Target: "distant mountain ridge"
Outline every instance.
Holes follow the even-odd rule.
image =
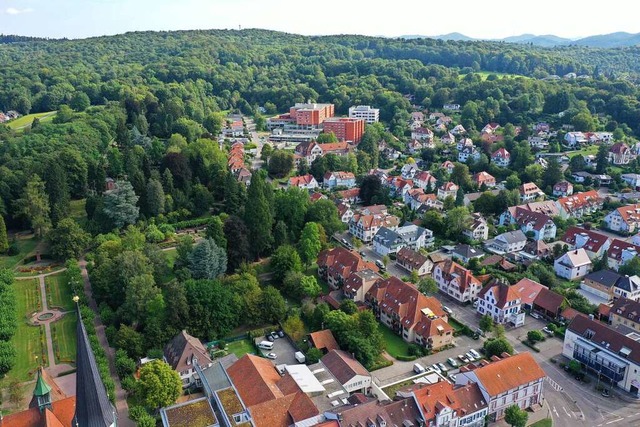
[[[619,32],[601,35],[596,35],[574,40],[553,35],[543,35],[525,34],[498,39],[481,39],[473,38],[457,32],[434,36],[408,35],[399,37],[404,39],[430,38],[451,41],[478,41],[485,40],[509,43],[526,44],[542,47],[549,47],[574,45],[603,48],[613,48],[634,46],[640,44],[640,33],[635,34],[624,32]]]

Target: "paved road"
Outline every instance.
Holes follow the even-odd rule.
[[[251,166],[251,170],[257,170],[262,168],[264,162],[261,158],[261,154],[262,148],[265,142],[261,139],[259,135],[256,131],[256,127],[254,123],[252,118],[248,117],[244,117],[247,128],[251,135],[252,142],[256,144],[257,148],[256,156],[252,159]]]

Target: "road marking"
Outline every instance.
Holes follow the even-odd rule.
[[[560,417],[558,412],[555,407],[554,405],[553,410],[554,414],[555,413],[558,418]]]
[[[567,409],[563,406],[562,408],[565,412],[570,419],[572,417],[570,413],[566,410]]]
[[[624,418],[618,418],[620,419],[613,420],[606,423],[604,424],[608,425],[613,423],[618,422],[622,420],[624,420]]]

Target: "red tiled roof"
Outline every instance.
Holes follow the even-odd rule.
[[[560,191],[564,192],[568,191],[569,188],[573,188],[573,186],[570,182],[566,181],[561,181],[557,183],[556,183],[553,188],[556,191]]]
[[[516,299],[521,299],[521,296],[516,288],[503,281],[494,280],[493,282],[486,285],[478,294],[478,298],[483,299],[487,293],[491,290],[493,291],[493,295],[497,302],[495,305],[496,306],[502,309],[506,307],[508,302],[518,300]]]
[[[470,413],[476,412],[487,406],[487,402],[485,402],[481,391],[477,383],[470,383],[465,386],[460,387],[456,387],[448,381],[440,381],[434,384],[424,385],[419,385],[411,388],[414,396],[425,416],[427,424],[435,420],[438,413],[442,410],[444,406],[451,408],[460,417]]]
[[[328,351],[335,350],[339,350],[340,348],[334,337],[330,329],[325,329],[320,331],[310,333],[309,335],[314,347],[320,350],[326,349]]]
[[[315,180],[313,176],[309,174],[308,174],[306,175],[305,175],[294,177],[289,178],[289,185],[292,186],[298,187],[302,185],[308,185],[312,183]]]
[[[244,404],[248,406],[252,406],[267,401],[279,398],[284,396],[278,385],[281,377],[271,362],[268,359],[248,354],[241,358],[227,369],[228,374]]]
[[[327,199],[327,196],[326,196],[321,193],[316,192],[310,195],[310,201],[313,202],[323,199]]]
[[[493,153],[491,157],[494,158],[510,158],[510,154],[506,149],[501,147]]]
[[[475,369],[474,371],[481,385],[491,397],[495,397],[501,394],[545,377],[545,373],[533,357],[529,352],[525,352],[510,356]]]
[[[417,269],[424,265],[424,263],[429,259],[424,255],[408,247],[402,247],[397,253],[396,257],[396,261],[404,265],[410,265],[413,269]]]
[[[550,216],[534,211],[529,210],[519,207],[515,207],[513,214],[517,224],[521,226],[528,224],[532,224],[534,229],[538,231],[542,230],[549,222],[553,222],[553,220]]]
[[[445,182],[440,188],[444,191],[457,191],[459,187],[454,183],[452,182]]]
[[[378,267],[374,264],[363,260],[359,255],[344,248],[340,247],[335,248],[323,251],[319,254],[317,263],[319,267],[326,267],[329,275],[338,275],[346,280],[352,273],[363,270],[368,268],[376,272],[378,271]]]
[[[612,145],[609,151],[612,153],[617,154],[622,154],[629,151],[630,150],[629,146],[624,143],[620,142],[616,143],[617,144]]]
[[[582,246],[585,250],[592,252],[598,252],[602,247],[608,240],[608,236],[603,235],[594,231],[574,226],[571,226],[565,233],[560,240],[572,246],[576,244],[576,236],[580,234],[586,235],[588,239],[587,243]]]
[[[538,193],[542,192],[541,191],[538,186],[535,183],[531,182],[530,182],[522,184],[519,188],[520,194],[524,195],[528,195]]]
[[[517,290],[521,297],[521,301],[523,304],[532,305],[534,301],[539,294],[543,289],[548,289],[547,287],[537,282],[527,278],[523,278],[512,286]]]
[[[574,319],[580,312],[570,307],[566,307],[561,313],[561,317],[565,319],[570,321]]]
[[[546,288],[543,288],[536,297],[534,301],[534,305],[540,307],[549,312],[555,313],[557,315],[565,300],[564,296],[561,295]]]
[[[590,191],[577,193],[570,196],[563,197],[559,198],[557,202],[566,212],[570,212],[587,207],[594,206],[602,204],[603,200],[595,189]]]
[[[47,409],[43,415],[36,406],[27,410],[4,416],[0,421],[0,427],[34,427],[51,426],[55,427],[60,426],[71,426],[75,411],[76,397],[72,396],[61,400],[55,401],[52,404],[51,410]]]
[[[552,217],[558,215],[559,211],[554,201],[542,201],[529,203],[507,208],[515,219],[515,212],[516,208],[519,208],[531,211],[539,212]]]
[[[477,183],[475,184],[481,185],[484,183],[494,183],[496,182],[495,177],[484,171],[482,171],[473,175],[473,181]]]
[[[624,222],[628,223],[631,222],[640,222],[640,204],[630,204],[632,205],[627,205],[616,209],[616,210],[622,218]]]
[[[459,292],[464,293],[471,285],[475,284],[481,287],[481,282],[473,275],[471,271],[463,267],[450,259],[449,259],[438,265],[442,272],[443,277],[449,284],[454,278],[458,278],[459,284]]]
[[[319,415],[319,411],[309,397],[300,390],[298,393],[292,394],[251,406],[248,408],[255,427],[287,427],[296,423],[313,417]]]
[[[337,192],[338,197],[342,199],[348,199],[355,198],[359,197],[360,189],[358,188],[354,188],[350,189]]]
[[[322,150],[324,154],[325,154],[338,151],[347,151],[348,149],[348,143],[345,141],[341,142],[333,143],[326,143],[318,144],[319,146]]]

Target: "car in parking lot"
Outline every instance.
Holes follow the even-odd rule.
[[[454,374],[448,376],[451,381],[455,383],[456,379],[456,375],[452,375]]]
[[[462,361],[464,363],[469,363],[469,359],[464,355],[458,355],[458,359]]]
[[[444,305],[442,307],[443,311],[444,311],[448,314],[452,314],[453,312],[450,308]]]
[[[472,349],[468,352],[472,354],[475,359],[480,359],[481,357],[480,353],[474,349]]]
[[[270,333],[270,335],[274,340],[280,338],[279,334],[276,332],[274,331]]]
[[[466,354],[465,352],[465,357],[471,362],[475,361],[476,359],[472,353],[468,352]]]
[[[285,334],[283,330],[279,330],[278,333],[279,337],[283,338],[285,335]]]
[[[458,364],[456,360],[450,357],[447,360],[447,362],[450,366],[454,368],[458,367]]]
[[[441,362],[437,363],[438,366],[442,372],[445,372],[449,370],[449,368]]]
[[[364,250],[360,250],[362,251],[359,251],[359,254],[363,257],[367,256],[366,255],[366,252]]]
[[[377,259],[375,261],[375,265],[379,267],[380,269],[384,269],[385,267],[384,263],[381,260]]]
[[[554,332],[552,330],[545,326],[542,330],[542,331],[551,336],[555,335],[554,334]]]
[[[266,336],[267,340],[272,342],[275,341],[275,338],[270,334]]]
[[[435,363],[431,366],[432,368],[436,373],[441,374],[442,372],[438,365],[438,364]]]
[[[275,359],[277,358],[277,354],[273,352],[271,352],[266,354],[266,357],[270,359]]]

